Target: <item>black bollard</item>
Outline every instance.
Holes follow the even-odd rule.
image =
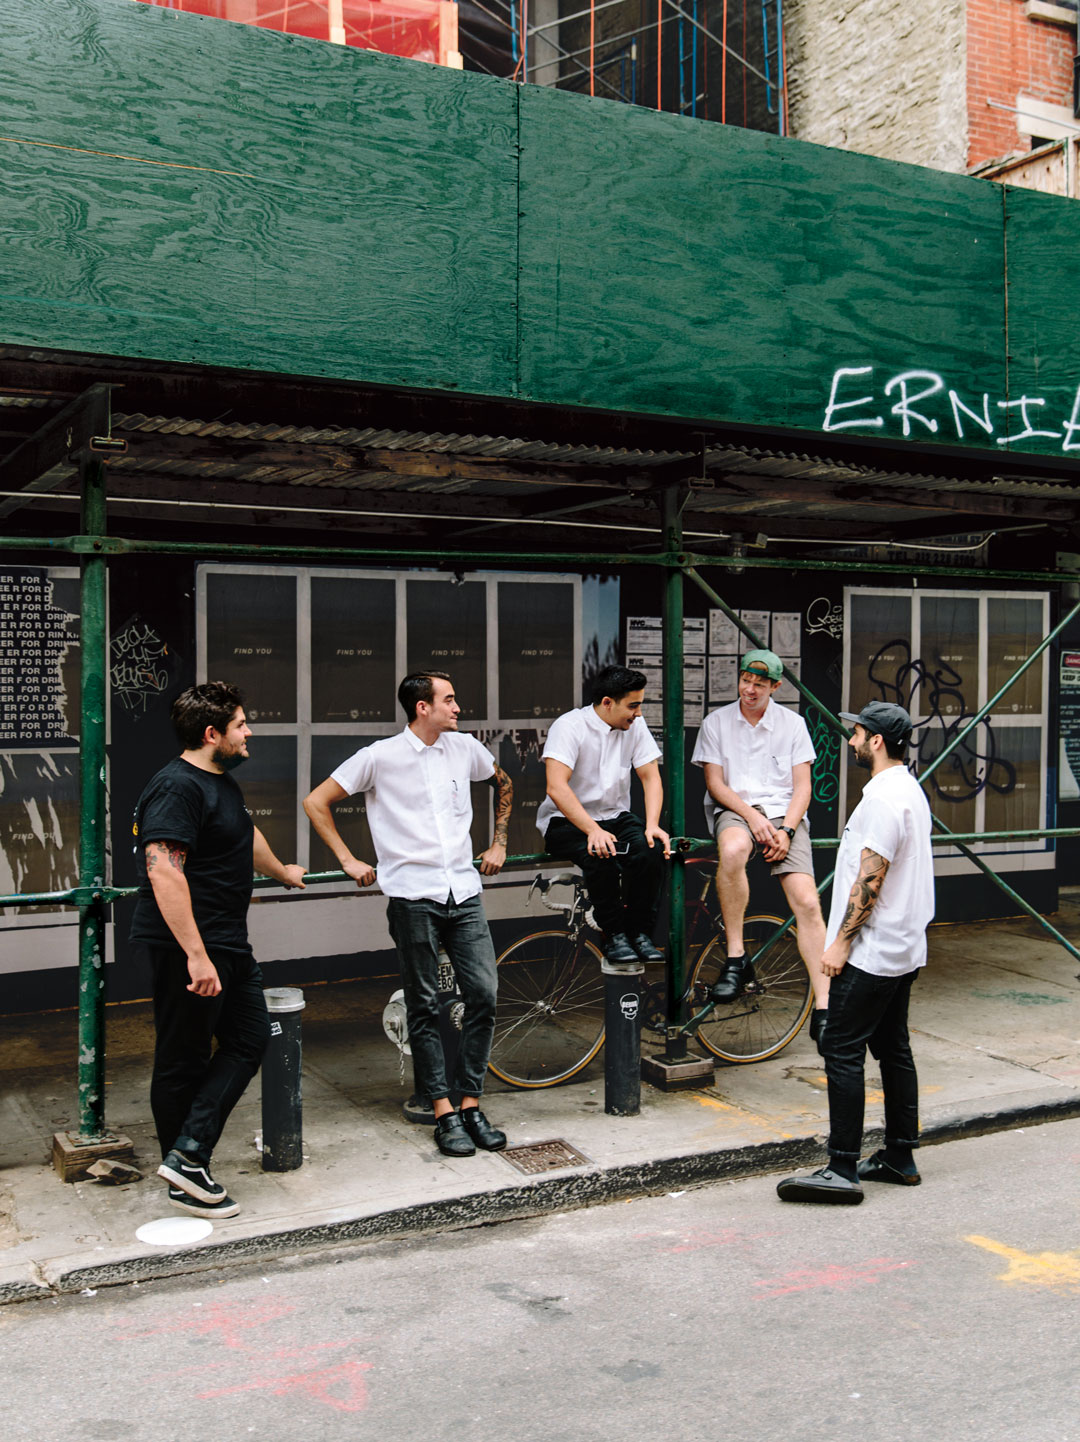
[[[264,989],[270,1020],[271,1037],[262,1062],[262,1126],[263,1136],[262,1167],[264,1171],[282,1172],[300,1168],[303,1162],[302,1143],[302,1070],[301,1013],[305,1005],[302,989],[282,987]]]
[[[641,1079],[641,996],[643,964],[614,966],[603,960],[602,965],[605,1002],[605,1113],[616,1116],[637,1116],[640,1111]]]

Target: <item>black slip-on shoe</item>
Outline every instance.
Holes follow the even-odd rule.
[[[474,1155],[476,1150],[459,1113],[451,1112],[436,1118],[434,1133],[437,1146],[442,1154],[452,1157],[466,1157]]]
[[[507,1143],[507,1137],[504,1132],[492,1126],[482,1111],[477,1107],[468,1107],[459,1113],[466,1132],[476,1146],[484,1150],[495,1151],[503,1149]]]
[[[654,964],[663,962],[664,958],[663,953],[658,949],[650,936],[644,931],[630,938],[630,944],[639,959],[647,963]]]
[[[728,959],[711,989],[708,997],[709,1001],[718,1004],[729,1004],[737,999],[754,978],[753,968],[744,955]]]
[[[638,953],[631,944],[625,933],[611,933],[604,948],[604,958],[613,965],[620,965],[637,964],[639,957]]]
[[[838,1204],[858,1204],[863,1200],[864,1194],[860,1183],[851,1181],[826,1167],[805,1176],[792,1176],[781,1181],[777,1186],[777,1193],[782,1200],[796,1202],[818,1202]]]
[[[210,1203],[198,1200],[178,1187],[170,1185],[168,1189],[169,1204],[183,1213],[212,1220],[229,1218],[239,1214],[240,1206],[226,1194],[218,1201]]]
[[[157,1170],[157,1174],[188,1195],[202,1202],[215,1203],[226,1197],[226,1189],[212,1178],[208,1166],[202,1164],[181,1151],[174,1149],[168,1152]]]
[[[857,1171],[860,1179],[870,1181],[887,1183],[910,1187],[922,1184],[919,1172],[906,1173],[892,1166],[885,1160],[883,1152],[879,1150],[870,1157],[859,1161]]]

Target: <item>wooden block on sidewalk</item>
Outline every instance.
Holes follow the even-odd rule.
[[[714,1078],[715,1064],[713,1060],[696,1056],[688,1056],[675,1061],[668,1060],[660,1056],[643,1056],[641,1063],[641,1079],[660,1089],[668,1091],[681,1088],[698,1088],[711,1085]]]
[[[84,1179],[90,1166],[101,1158],[130,1158],[134,1156],[133,1142],[126,1136],[116,1135],[93,1141],[84,1141],[67,1132],[57,1132],[53,1138],[52,1162],[62,1181],[71,1182]]]

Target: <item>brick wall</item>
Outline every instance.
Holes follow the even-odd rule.
[[[1024,15],[1024,0],[967,0],[967,22],[969,139],[967,165],[974,166],[991,159],[1030,150],[1030,134],[1040,135],[1039,121],[988,107],[987,99],[1016,107],[1019,94],[1071,108],[1073,58],[1076,47],[1075,29]]]
[[[786,0],[789,109],[792,133],[807,141],[952,171],[966,167],[967,99],[965,92],[965,0],[790,0]],[[989,9],[1012,0],[981,0]]]

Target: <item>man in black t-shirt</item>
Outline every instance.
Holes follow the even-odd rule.
[[[209,682],[183,692],[172,706],[172,721],[184,750],[151,779],[137,804],[133,831],[139,887],[130,937],[152,971],[156,1043],[150,1102],[163,1158],[158,1173],[169,1182],[169,1201],[181,1211],[205,1217],[231,1217],[240,1209],[210,1174],[211,1155],[229,1114],[257,1070],[270,1033],[260,970],[248,942],[246,918],[255,871],[303,890],[303,867],[281,864],[250,817],[237,784],[228,773],[248,757],[247,741],[250,734],[238,691],[222,682]]]

